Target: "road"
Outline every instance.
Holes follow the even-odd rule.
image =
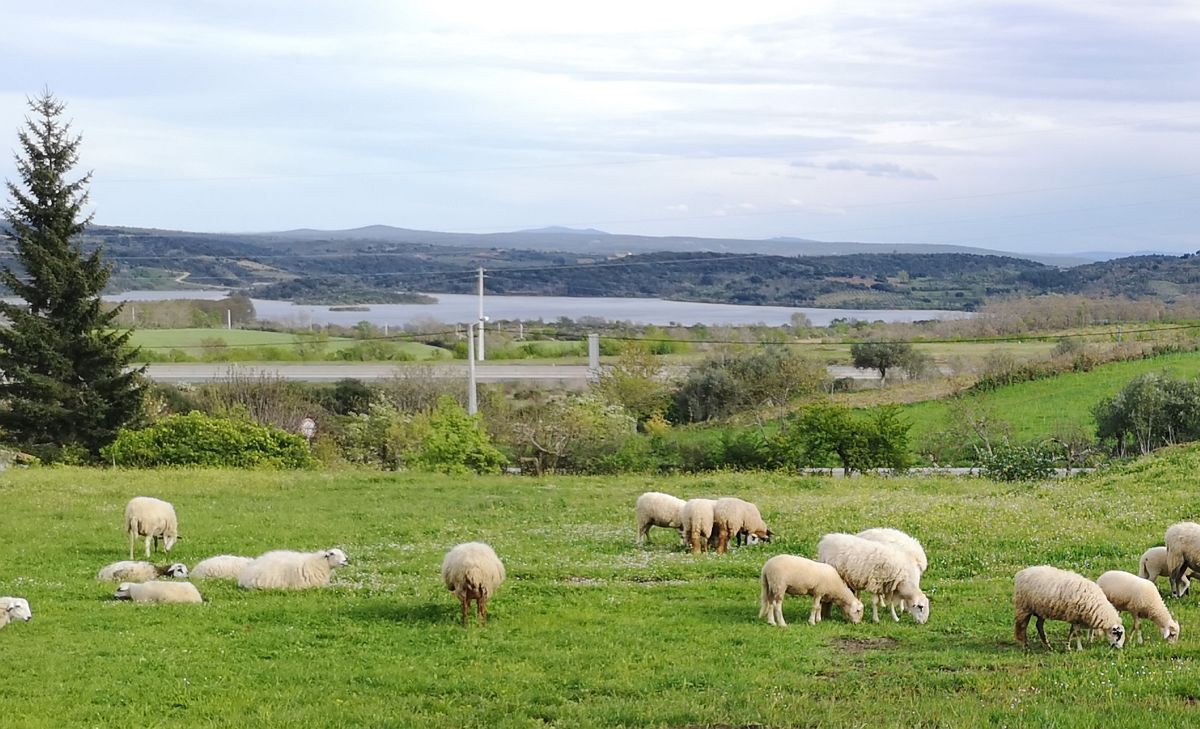
[[[178,364],[158,363],[149,366],[147,373],[152,380],[169,383],[195,383],[227,379],[231,373],[273,376],[284,379],[314,382],[333,382],[347,378],[366,380],[391,379],[400,370],[419,372],[424,376],[465,380],[467,365],[463,363],[424,366],[377,364],[288,364],[266,363],[259,364],[199,363]],[[570,382],[582,383],[587,380],[588,368],[584,365],[534,365],[484,364],[477,367],[477,379],[481,382],[522,381]]]

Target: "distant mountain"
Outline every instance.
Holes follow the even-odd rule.
[[[538,235],[551,234],[576,235],[610,235],[607,232],[592,228],[579,229],[561,226],[549,226],[547,227],[516,231],[517,233]]]

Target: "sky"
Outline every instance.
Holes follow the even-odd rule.
[[[29,97],[47,88],[68,104],[67,115],[83,138],[80,171],[92,170],[91,205],[100,224],[228,232],[387,225],[430,230],[489,232],[559,225],[635,234],[961,244],[1023,252],[1196,251],[1200,166],[1200,4],[1193,2],[951,2],[756,1],[456,2],[245,0],[30,3],[0,0],[6,35],[0,47],[0,144],[13,151]],[[15,179],[13,160],[2,156],[0,177]]]

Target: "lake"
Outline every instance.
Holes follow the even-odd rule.
[[[971,314],[959,311],[891,309],[865,310],[719,304],[683,302],[649,298],[586,297],[485,296],[485,315],[494,320],[556,321],[560,316],[575,319],[589,317],[646,324],[666,325],[671,324],[745,325],[761,323],[774,326],[789,324],[793,313],[804,313],[813,325],[823,326],[840,317],[872,321],[907,322],[918,320],[967,318]],[[457,294],[431,294],[439,299],[437,304],[382,304],[369,306],[367,311],[331,311],[329,306],[296,304],[285,301],[252,299],[258,318],[296,326],[332,324],[352,325],[364,320],[376,325],[400,326],[422,322],[463,323],[477,319],[477,296]],[[223,291],[183,290],[179,291],[131,291],[103,297],[109,301],[149,301],[175,299],[220,299],[227,295]]]

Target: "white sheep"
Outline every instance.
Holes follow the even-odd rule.
[[[149,562],[139,561],[120,561],[103,567],[97,574],[96,579],[106,581],[135,582],[145,582],[161,577],[187,578],[189,573],[187,566],[179,562],[168,565],[155,565]]]
[[[637,545],[642,546],[647,539],[650,528],[654,526],[674,529],[681,532],[681,514],[685,501],[669,494],[658,492],[645,492],[638,497],[635,508],[637,523]]]
[[[197,588],[189,582],[150,581],[145,583],[122,582],[114,593],[113,598],[117,600],[131,600],[138,603],[201,603],[203,600]]]
[[[475,600],[480,623],[487,625],[487,602],[506,578],[504,565],[491,547],[483,542],[470,542],[457,545],[445,555],[441,568],[441,576],[448,590],[454,593],[460,601],[462,624],[466,628],[470,601]]]
[[[769,624],[786,627],[782,610],[783,599],[785,594],[814,596],[809,622],[813,626],[821,620],[822,604],[826,600],[838,604],[851,623],[860,623],[865,607],[839,575],[834,567],[797,556],[782,554],[771,558],[765,563],[761,573],[760,618],[766,617]]]
[[[836,533],[824,535],[818,544],[818,561],[832,565],[850,589],[856,592],[864,590],[872,594],[872,621],[878,623],[878,607],[893,599],[903,599],[907,605],[907,610],[919,624],[925,624],[929,617],[929,601],[913,579],[914,565],[906,555],[893,547],[849,534]]]
[[[28,622],[32,619],[32,613],[29,604],[25,598],[7,596],[5,597],[0,597],[0,628],[2,628],[12,621],[17,620]]]
[[[1161,576],[1169,576],[1167,547],[1163,546],[1156,546],[1145,551],[1139,560],[1139,570],[1138,575],[1155,583]],[[1182,594],[1186,595],[1190,585],[1190,577],[1195,573],[1190,569],[1186,569],[1181,581]]]
[[[908,556],[913,562],[916,569],[914,580],[919,587],[920,577],[928,569],[928,560],[921,544],[915,539],[902,531],[890,528],[871,528],[858,533],[856,536],[892,546]],[[903,611],[906,607],[905,602],[901,599],[893,599],[888,601],[892,618],[898,621],[896,610],[897,603]]]
[[[681,519],[684,538],[693,555],[707,550],[710,536],[713,530],[713,512],[716,501],[711,499],[698,498],[687,500],[681,512]]]
[[[1120,649],[1125,639],[1124,628],[1118,613],[1097,584],[1075,573],[1046,565],[1025,568],[1015,576],[1013,601],[1015,618],[1015,639],[1027,650],[1027,627],[1031,617],[1036,617],[1036,629],[1044,646],[1051,648],[1044,631],[1044,622],[1048,619],[1069,622],[1071,626],[1067,641],[1067,650],[1071,651],[1071,640],[1075,639],[1078,650],[1082,650],[1082,643],[1078,635],[1079,628],[1104,631],[1110,644]]]
[[[1165,605],[1155,583],[1127,572],[1114,570],[1102,574],[1096,582],[1115,609],[1129,613],[1133,618],[1133,633],[1137,634],[1139,644],[1143,644],[1143,636],[1141,630],[1141,618],[1148,618],[1162,631],[1163,638],[1170,643],[1178,642],[1180,628],[1179,623],[1173,619]]]
[[[252,562],[253,558],[241,556],[227,555],[220,555],[203,560],[196,565],[191,572],[192,579],[225,579],[236,580],[246,566]]]
[[[309,553],[279,550],[268,552],[253,560],[243,568],[238,577],[238,586],[250,589],[304,589],[329,585],[333,569],[348,565],[348,557],[342,549],[333,548]]]
[[[1177,523],[1168,528],[1165,535],[1165,543],[1167,551],[1167,568],[1171,591],[1174,596],[1181,597],[1186,593],[1188,585],[1185,576],[1188,570],[1200,570],[1200,525],[1194,522],[1187,521]]]
[[[145,557],[149,558],[153,548],[161,541],[165,552],[169,553],[178,538],[178,521],[173,504],[156,498],[140,496],[129,500],[125,510],[125,525],[129,540],[129,557],[132,561],[134,554],[134,544],[137,538],[145,536]]]
[[[759,540],[770,542],[772,534],[763,520],[756,505],[736,497],[723,497],[716,500],[713,509],[713,526],[710,538],[710,546],[715,546],[717,553],[725,553],[728,548],[728,542],[731,536],[735,538],[736,545],[741,546],[743,538],[752,536]]]

